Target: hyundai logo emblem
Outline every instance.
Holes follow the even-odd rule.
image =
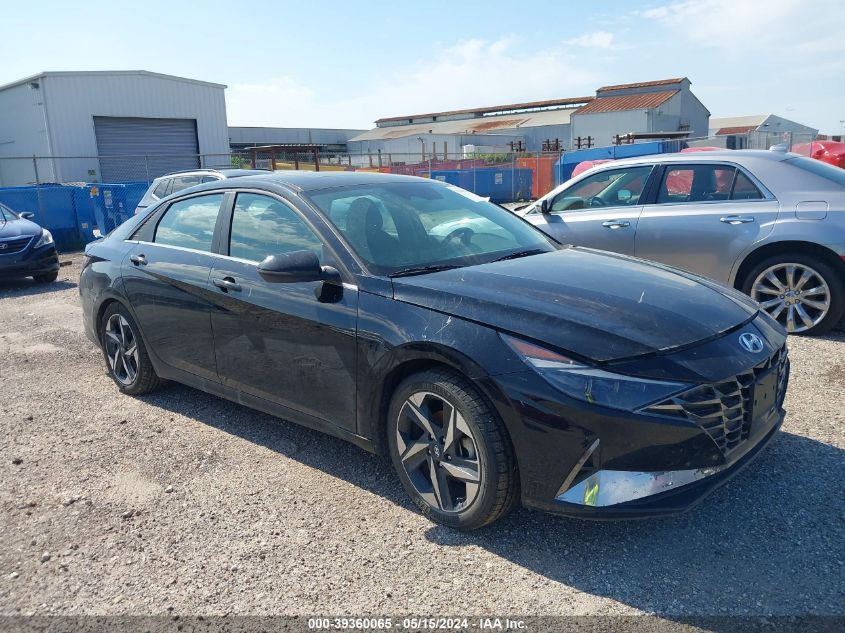
[[[753,353],[757,353],[762,352],[764,347],[762,339],[754,333],[747,332],[740,335],[739,340],[741,346],[747,351]]]
[[[4,250],[8,248],[8,245],[4,243],[0,243],[0,250]]]

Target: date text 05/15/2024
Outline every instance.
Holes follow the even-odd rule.
[[[442,617],[408,617],[404,618],[380,617],[337,617],[333,618],[319,617],[308,618],[307,625],[309,630],[390,630],[394,629],[416,631],[457,630],[467,630],[471,629],[496,631],[513,630],[526,630],[526,624],[523,620],[506,618],[490,617],[466,618]]]

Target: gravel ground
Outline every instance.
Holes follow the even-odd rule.
[[[354,614],[616,614],[657,613],[669,618],[709,614],[845,614],[845,517],[842,488],[845,473],[845,335],[790,339],[793,370],[784,430],[753,465],[685,516],[644,521],[599,523],[565,519],[522,510],[482,532],[463,534],[433,525],[412,509],[387,461],[337,440],[176,384],[143,399],[122,396],[105,374],[100,352],[84,337],[76,285],[80,257],[72,255],[58,282],[45,287],[26,282],[0,286],[0,615],[31,614]]]

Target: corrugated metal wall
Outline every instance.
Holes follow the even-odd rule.
[[[45,130],[45,117],[42,101],[42,96],[38,82],[33,82],[37,87],[33,87],[28,82],[0,91],[0,157],[20,156],[25,157],[51,155],[50,148]],[[0,160],[0,186],[20,185],[35,181],[31,161],[19,160]],[[53,179],[49,162],[39,166],[43,169],[45,178]]]
[[[74,156],[95,157],[98,151],[94,123],[94,116],[114,117],[181,119],[195,119],[199,154],[227,154],[229,150],[224,90],[223,86],[147,73],[126,72],[102,73],[48,74],[41,79],[42,97],[47,106],[46,117],[54,156]],[[56,179],[62,181],[83,181],[102,180],[98,160],[59,162]]]
[[[105,182],[145,181],[170,172],[200,167],[196,119],[168,119],[94,116],[94,123],[98,154],[100,158],[101,179]],[[125,157],[144,156],[144,161],[127,161]],[[114,156],[112,160],[103,157]]]
[[[268,127],[249,127],[229,126],[229,140],[232,145],[262,145],[292,143],[309,143],[325,145],[345,145],[349,139],[364,132],[364,130],[325,128],[290,128]]]

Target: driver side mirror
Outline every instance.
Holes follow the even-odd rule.
[[[29,212],[25,211],[18,214],[22,219],[30,220],[34,218],[35,216],[34,212]]]
[[[549,214],[551,210],[550,207],[549,200],[547,199],[542,199],[540,202],[539,208],[541,213],[545,215],[545,214]]]
[[[265,281],[273,283],[290,283],[337,279],[339,284],[339,274],[337,270],[328,266],[321,266],[317,254],[310,250],[303,250],[268,256],[259,264],[258,271],[260,275]]]
[[[321,266],[317,254],[310,250],[303,250],[268,256],[259,264],[258,273],[264,280],[270,283],[291,283],[315,281],[325,282],[314,289],[314,293],[319,302],[330,303],[338,301],[342,295],[343,289],[341,277],[338,270],[330,266]]]

